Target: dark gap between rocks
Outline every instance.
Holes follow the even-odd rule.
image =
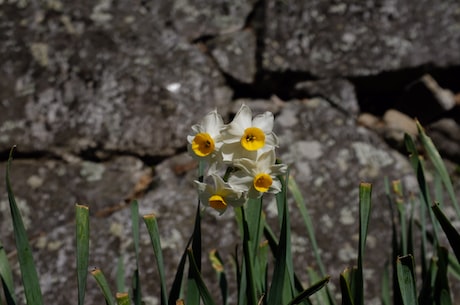
[[[58,160],[63,159],[59,157],[59,156],[48,151],[23,151],[19,148],[15,148],[13,154],[13,160],[16,159],[31,159],[36,160],[51,159]],[[8,158],[9,158],[10,150],[6,150],[8,151],[0,151],[0,162],[7,162]]]
[[[412,116],[417,117],[418,111],[423,111],[423,107],[417,107],[422,105],[417,103],[422,101],[413,100],[417,97],[407,94],[411,86],[419,80],[426,74],[430,74],[442,89],[447,89],[453,92],[454,94],[460,92],[460,66],[456,66],[447,68],[438,68],[427,65],[418,67],[388,72],[384,72],[377,75],[358,77],[351,77],[347,79],[353,83],[361,112],[367,112],[381,117],[388,109],[395,109]]]
[[[294,87],[300,82],[311,80],[317,80],[310,73],[292,71],[278,72],[259,71],[256,75],[254,83],[249,84],[241,82],[226,74],[224,74],[228,86],[230,86],[234,92],[233,99],[245,98],[252,99],[268,99],[272,96],[275,95],[284,100],[288,100],[296,98],[302,98],[306,96],[299,96],[298,91]]]
[[[133,152],[128,151],[106,150],[95,147],[96,148],[89,148],[85,150],[79,152],[77,156],[83,160],[92,162],[96,163],[108,161],[115,157],[124,156],[129,156],[134,157],[139,159],[147,166],[151,167],[157,165],[166,159],[172,156],[169,155],[167,156],[143,155],[137,154]],[[176,150],[173,155],[177,155],[186,151],[186,147],[183,147]]]

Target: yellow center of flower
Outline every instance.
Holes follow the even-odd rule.
[[[265,143],[265,135],[263,131],[259,128],[255,127],[250,127],[246,129],[245,130],[243,135],[241,138],[241,144],[246,150],[251,151],[255,151],[263,147]]]
[[[197,156],[203,157],[207,156],[214,151],[215,147],[214,141],[208,133],[198,133],[194,138],[192,142],[192,149]]]
[[[209,198],[209,206],[217,210],[222,210],[226,209],[227,205],[227,204],[221,195],[214,195]]]
[[[261,192],[267,192],[272,184],[273,180],[272,180],[271,176],[265,173],[261,173],[261,174],[256,175],[253,181],[254,188],[258,191]]]

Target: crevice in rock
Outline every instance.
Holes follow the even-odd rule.
[[[245,98],[252,99],[268,99],[272,96],[275,95],[283,100],[287,100],[295,98],[301,98],[305,97],[295,87],[300,82],[317,79],[308,73],[291,71],[279,72],[258,71],[254,82],[250,84],[243,83],[235,79],[228,75],[224,75],[226,79],[228,86],[230,86],[234,92],[233,99]]]
[[[456,66],[445,68],[440,68],[429,65],[419,66],[419,67],[403,69],[395,71],[385,72],[375,75],[359,77],[351,77],[347,79],[354,84],[356,93],[361,112],[367,112],[381,117],[388,109],[395,109],[406,113],[405,105],[408,101],[404,100],[404,95],[408,88],[410,86],[424,75],[429,74],[435,79],[442,88],[450,90],[455,93],[460,92],[460,66]]]
[[[49,151],[24,151],[16,149],[15,149],[13,153],[13,160],[16,159],[25,159],[42,160],[46,159],[55,160],[63,159],[57,155]],[[0,162],[7,162],[9,158],[10,153],[10,149],[5,151],[0,151]]]
[[[79,152],[77,157],[85,161],[90,161],[96,163],[105,162],[110,160],[116,157],[128,156],[136,158],[140,160],[147,166],[151,167],[159,164],[172,156],[182,153],[186,151],[186,147],[181,147],[176,150],[173,154],[161,156],[140,154],[133,151],[111,150],[102,149],[98,148],[90,148]]]
[[[127,156],[136,158],[142,161],[146,166],[151,167],[155,166],[172,156],[186,152],[186,147],[180,147],[173,154],[164,156],[148,155],[139,154],[133,151],[107,150],[96,148],[89,148],[76,153],[71,152],[41,151],[24,151],[16,149],[13,153],[13,160],[54,160],[66,162],[70,162],[69,159],[76,158],[74,159],[96,163],[100,163],[112,160],[113,158]],[[0,162],[6,162],[8,161],[10,150],[6,151],[0,151]]]

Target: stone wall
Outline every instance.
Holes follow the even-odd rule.
[[[452,0],[442,2],[406,0],[351,1],[305,0],[247,0],[63,1],[0,0],[0,173],[4,173],[7,154],[12,145],[17,145],[12,174],[13,185],[32,239],[46,303],[63,304],[76,300],[73,235],[74,203],[88,204],[92,215],[92,241],[91,266],[101,267],[112,280],[118,257],[123,253],[128,271],[134,268],[127,201],[139,197],[142,214],[155,212],[159,218],[170,278],[192,227],[196,198],[193,182],[196,165],[186,153],[186,137],[191,126],[216,107],[228,121],[243,101],[257,112],[269,110],[276,114],[276,130],[281,140],[280,157],[292,166],[291,172],[300,185],[311,209],[333,285],[344,268],[354,263],[357,232],[357,188],[360,181],[374,182],[375,210],[368,240],[368,304],[376,303],[379,287],[373,278],[378,277],[389,239],[389,210],[383,195],[383,176],[403,180],[408,190],[416,191],[414,178],[401,144],[401,135],[413,132],[413,117],[418,117],[451,164],[460,163],[460,2]],[[220,217],[209,211],[204,219],[205,251],[218,246],[226,257],[233,252],[236,233],[230,214]],[[147,233],[141,229],[145,277],[151,280],[143,292],[154,305],[158,295],[154,287],[155,272]],[[294,249],[299,263],[313,261],[301,219],[293,215]],[[15,260],[6,193],[0,194],[0,237]],[[104,301],[93,280],[88,283],[88,304],[99,304]],[[267,200],[267,216],[274,219],[271,203]],[[212,281],[212,271],[208,269],[206,275]],[[458,174],[453,181],[459,189]],[[6,190],[1,179],[0,190]]]

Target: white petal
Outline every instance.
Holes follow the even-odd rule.
[[[257,164],[255,161],[245,158],[241,158],[243,159],[238,159],[233,162],[236,167],[240,168],[246,175],[250,175],[257,171]]]
[[[274,164],[276,165],[272,165],[271,170],[272,175],[275,176],[285,174],[287,171],[287,165],[283,164]]]
[[[262,153],[262,154],[258,156],[257,161],[257,167],[258,171],[266,172],[275,164],[276,158],[275,153],[273,149],[272,149]]]
[[[213,136],[219,134],[220,130],[223,125],[223,121],[222,117],[218,114],[216,110],[209,112],[203,119],[202,124],[202,126],[203,130]]]
[[[272,133],[273,128],[274,124],[274,117],[272,113],[267,111],[264,114],[258,115],[253,119],[252,124],[255,127],[257,127],[261,129],[265,134],[269,134]]]
[[[281,191],[282,187],[281,183],[277,178],[276,180],[274,179],[270,188],[270,193],[279,193]]]
[[[244,133],[244,130],[252,125],[252,112],[250,108],[244,104],[243,104],[237,113],[230,125],[232,125],[232,129],[237,129],[241,135]]]

